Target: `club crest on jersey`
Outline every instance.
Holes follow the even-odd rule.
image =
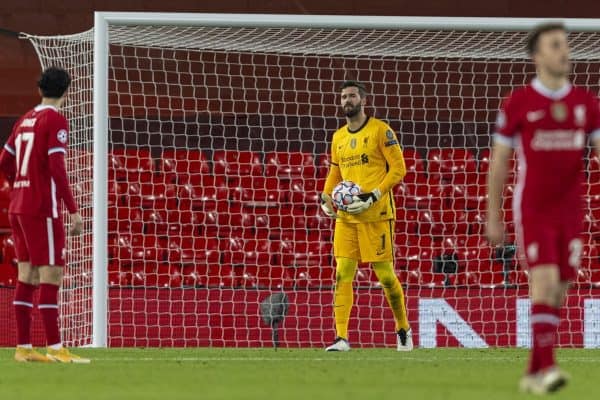
[[[586,123],[586,106],[584,105],[576,105],[574,108],[574,121],[577,126],[583,127]]]
[[[353,149],[355,149],[357,144],[357,142],[356,138],[352,138],[350,142],[350,147]]]
[[[556,122],[563,122],[566,120],[567,116],[567,106],[562,102],[554,102],[551,106],[551,114],[553,118]]]
[[[63,129],[62,129],[58,131],[57,136],[57,140],[61,143],[65,144],[67,142],[68,136],[67,131]]]

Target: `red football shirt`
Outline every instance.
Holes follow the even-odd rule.
[[[64,156],[67,150],[68,136],[68,121],[53,106],[40,105],[27,113],[17,121],[0,157],[0,163],[5,171],[11,171],[8,175],[12,175],[13,187],[9,209],[9,213],[56,218],[60,217],[60,199],[64,200],[69,212],[75,212],[77,207],[69,187],[64,164]]]
[[[569,84],[556,91],[549,90],[536,78],[527,86],[515,90],[504,100],[496,122],[495,141],[514,147],[517,153],[520,167],[513,205],[516,218],[526,221],[538,219],[566,220],[581,219],[582,209],[583,157],[589,134],[596,136],[600,135],[600,112],[598,100],[594,95],[587,91]]]

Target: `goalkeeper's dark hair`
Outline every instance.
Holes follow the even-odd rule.
[[[62,97],[69,87],[71,82],[71,78],[68,72],[62,68],[53,66],[43,71],[38,82],[38,86],[42,92],[42,96],[48,98],[58,98]]]
[[[358,90],[361,97],[361,98],[366,96],[368,94],[365,85],[360,82],[353,80],[345,80],[341,85],[340,90],[342,90],[349,87],[356,87]]]
[[[549,32],[558,30],[566,32],[566,28],[564,24],[559,22],[551,22],[538,25],[531,31],[527,39],[526,46],[527,51],[530,56],[534,54],[537,50],[539,39],[542,34]]]

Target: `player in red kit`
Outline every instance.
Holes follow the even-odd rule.
[[[70,214],[70,234],[77,235],[82,231],[83,223],[69,186],[65,163],[69,133],[67,120],[58,112],[70,83],[70,76],[64,69],[50,67],[43,72],[38,83],[42,103],[17,120],[0,156],[0,169],[12,184],[9,212],[9,217],[14,239],[18,262],[18,280],[14,302],[17,330],[17,347],[14,360],[21,361],[88,363],[90,361],[73,354],[63,347],[60,335],[58,293],[65,263],[65,235],[61,213],[61,199]],[[32,348],[30,336],[31,315],[34,291],[40,287],[38,308],[42,317],[47,339],[47,354],[43,355]]]
[[[517,153],[520,168],[513,203],[517,239],[521,253],[529,269],[532,345],[527,373],[520,381],[521,391],[539,394],[553,392],[566,384],[568,376],[557,367],[554,354],[561,309],[564,302],[569,283],[575,278],[580,262],[582,242],[579,237],[583,227],[582,203],[583,161],[587,143],[590,137],[596,148],[600,148],[600,111],[597,97],[585,90],[574,86],[567,80],[570,72],[569,49],[565,27],[560,24],[545,24],[538,27],[531,33],[528,42],[528,50],[536,65],[537,75],[529,85],[515,90],[504,100],[497,118],[488,183],[489,198],[488,203],[487,234],[491,244],[502,244],[504,232],[500,213],[502,193],[508,170],[508,161],[514,149]]]

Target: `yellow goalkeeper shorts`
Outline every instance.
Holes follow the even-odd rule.
[[[360,223],[346,223],[338,220],[335,225],[334,236],[334,256],[348,258],[362,262],[370,262],[393,261],[394,225],[394,220],[389,220]]]

